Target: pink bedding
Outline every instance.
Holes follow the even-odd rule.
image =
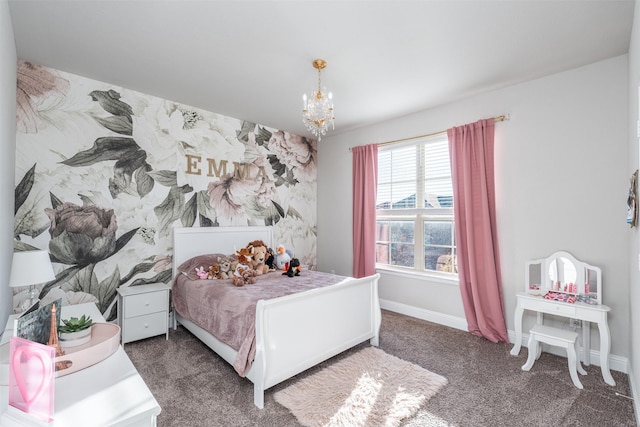
[[[264,299],[269,299],[339,283],[347,278],[323,272],[303,270],[299,276],[289,277],[279,272],[272,272],[256,277],[258,283],[241,287],[234,286],[231,279],[201,280],[196,278],[194,273],[196,267],[204,266],[206,271],[208,265],[217,259],[217,255],[203,255],[182,263],[178,270],[185,274],[176,274],[171,295],[174,308],[180,316],[193,322],[238,352],[236,359],[233,364],[234,369],[242,376],[246,376],[251,367],[256,352],[255,319],[257,301]]]

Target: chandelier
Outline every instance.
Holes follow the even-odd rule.
[[[335,129],[334,120],[334,110],[331,92],[327,93],[325,88],[321,87],[321,70],[325,68],[327,64],[325,60],[317,59],[312,62],[314,68],[318,69],[318,86],[317,91],[314,89],[308,98],[306,92],[303,96],[303,122],[308,130],[314,134],[320,142],[320,138],[326,134],[330,123],[333,129]]]

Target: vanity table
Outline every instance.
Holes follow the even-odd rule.
[[[599,268],[578,260],[567,252],[559,251],[546,258],[527,262],[525,270],[525,292],[517,294],[517,304],[514,316],[516,339],[511,355],[519,354],[522,343],[522,321],[525,309],[537,312],[537,324],[544,324],[544,313],[579,320],[582,324],[582,342],[583,350],[582,360],[585,365],[590,365],[590,324],[597,323],[600,339],[600,365],[603,378],[606,383],[613,386],[615,382],[611,375],[609,366],[610,336],[607,319],[610,308],[602,303],[601,272]],[[549,299],[552,295],[556,299]]]

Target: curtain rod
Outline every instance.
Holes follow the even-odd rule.
[[[383,146],[415,139],[424,138],[442,135],[447,133],[447,129],[442,131],[411,137],[378,143],[376,144],[379,146]],[[500,122],[508,120],[509,116],[507,115],[502,115],[493,118],[495,122]]]

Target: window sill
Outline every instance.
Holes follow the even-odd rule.
[[[429,280],[427,281],[440,284],[458,286],[459,284],[459,280],[457,275],[444,273],[438,274],[440,273],[421,272],[401,269],[385,266],[377,266],[376,271],[382,274],[400,277],[404,277],[419,280]]]

